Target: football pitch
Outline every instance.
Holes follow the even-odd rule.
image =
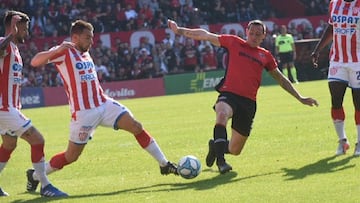
[[[141,148],[131,134],[101,127],[97,129],[93,139],[89,142],[78,161],[49,176],[50,181],[58,188],[68,193],[70,197],[61,199],[41,198],[38,191],[34,194],[27,193],[25,172],[31,165],[30,160],[29,145],[20,139],[18,145],[5,169],[0,175],[0,186],[12,196],[0,198],[0,202],[11,202],[15,203],[32,202],[149,202],[157,203],[198,202],[305,202],[359,202],[360,186],[360,158],[352,157],[356,136],[353,107],[349,88],[346,94],[344,104],[347,119],[346,128],[351,147],[347,154],[342,156],[334,156],[338,142],[330,116],[330,98],[326,80],[321,81],[305,82],[295,85],[303,95],[316,98],[321,105],[317,107],[309,107],[301,104],[279,86],[264,86],[259,89],[257,110],[252,133],[241,155],[237,156],[227,156],[227,160],[233,167],[233,171],[221,176],[215,167],[207,168],[204,161],[208,149],[207,142],[212,137],[215,115],[212,108],[217,96],[216,91],[199,93],[125,100],[119,101],[129,107],[135,116],[154,137],[169,160],[176,162],[184,155],[193,155],[199,158],[202,164],[202,171],[198,177],[189,180],[171,175],[162,177],[156,161]],[[22,110],[46,139],[45,152],[47,160],[56,153],[66,148],[68,138],[70,115],[68,106],[60,106]]]

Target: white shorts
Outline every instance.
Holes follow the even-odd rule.
[[[348,84],[348,86],[354,89],[360,88],[360,63],[346,63],[334,62],[330,62],[330,64],[328,72],[328,81],[340,81]]]
[[[22,135],[32,126],[31,120],[29,119],[24,115],[18,109],[14,108],[10,108],[9,111],[0,111],[0,134],[3,135],[7,135],[20,137]]]
[[[110,98],[107,98],[107,101],[102,105],[96,108],[91,109],[87,110],[77,111],[73,117],[70,124],[70,141],[71,141],[77,144],[84,144],[88,142],[92,137],[94,133],[97,126],[111,127],[116,130],[118,130],[117,126],[117,122],[125,113],[129,113],[132,117],[132,113],[125,106],[114,100]]]

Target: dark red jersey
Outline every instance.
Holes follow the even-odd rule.
[[[219,90],[233,93],[240,96],[246,97],[255,101],[258,89],[261,83],[262,73],[263,69],[266,69],[268,71],[273,70],[277,68],[277,64],[275,59],[269,51],[263,48],[259,47],[251,47],[241,38],[234,35],[220,35],[219,39],[221,46],[228,49],[228,63],[225,76],[223,85],[221,86]]]

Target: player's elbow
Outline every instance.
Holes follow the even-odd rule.
[[[35,57],[31,60],[30,65],[33,67],[38,67],[42,65],[42,63]]]

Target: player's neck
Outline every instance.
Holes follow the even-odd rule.
[[[345,0],[343,1],[350,2],[355,1],[353,0]]]

